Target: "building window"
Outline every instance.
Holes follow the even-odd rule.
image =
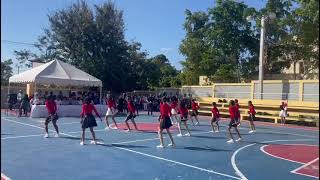
[[[304,74],[304,67],[303,62],[299,62],[299,72],[300,74]]]

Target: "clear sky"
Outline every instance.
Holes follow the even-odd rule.
[[[182,27],[185,20],[185,10],[188,9],[192,11],[204,11],[215,6],[215,0],[114,0],[116,6],[124,11],[124,19],[126,26],[125,36],[127,40],[134,40],[142,43],[142,49],[145,50],[152,56],[162,53],[166,55],[170,61],[177,69],[181,69],[180,61],[185,59],[179,52],[179,44],[186,34]],[[38,36],[42,34],[44,28],[48,27],[48,19],[47,14],[63,8],[69,7],[73,3],[77,3],[77,0],[1,0],[1,60],[12,58],[14,61],[13,51],[23,49],[35,49],[29,45],[14,44],[3,41],[6,40],[20,42],[32,43],[36,42]],[[243,0],[247,5],[259,9],[265,5],[266,0]],[[103,0],[88,0],[87,2],[91,7],[95,4],[100,4],[104,2]]]

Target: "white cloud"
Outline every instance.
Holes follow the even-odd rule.
[[[162,48],[161,47],[160,52],[165,53],[170,53],[168,52],[175,50],[172,48]]]

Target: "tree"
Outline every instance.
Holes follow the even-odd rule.
[[[305,67],[305,75],[312,78],[320,75],[314,71],[319,69],[319,0],[297,0],[300,6],[292,12],[292,18],[290,24],[294,32],[293,36],[295,36],[295,44],[299,45],[299,48],[295,49],[300,56],[303,56],[303,60]]]
[[[93,9],[88,6],[84,0],[77,4],[73,4],[71,7],[54,12],[48,16],[50,27],[45,30],[43,35],[39,37],[37,45],[40,53],[39,57],[47,61],[55,59],[59,59],[75,66],[102,80],[105,89],[117,92],[132,89],[133,85],[130,76],[132,73],[131,61],[132,53],[128,43],[124,37],[124,31],[123,12],[115,7],[114,3],[110,1],[106,2],[101,5],[95,5]]]
[[[15,49],[14,54],[14,55],[18,61],[18,66],[20,66],[21,65],[26,67],[29,68],[33,65],[32,64],[29,60],[34,59],[32,58],[37,58],[37,56],[29,50],[23,49],[25,50],[16,51]]]
[[[12,71],[12,67],[11,67],[13,63],[11,59],[7,59],[9,60],[1,61],[1,85],[7,85],[9,81],[10,76],[11,77],[13,72]]]
[[[177,80],[175,77],[177,76],[178,72],[170,63],[166,56],[162,54],[161,54],[151,58],[152,63],[154,63],[159,69],[155,70],[159,72],[160,72],[158,79],[157,77],[158,83],[158,87],[171,87],[171,85],[176,84],[174,85],[178,84]],[[154,70],[156,69],[152,69]]]
[[[184,28],[186,31],[186,36],[180,46],[180,51],[186,58],[185,62],[182,63],[183,67],[182,84],[197,84],[198,82],[199,75],[204,75],[208,76],[213,80],[217,82],[239,82],[243,77],[248,78],[252,78],[244,73],[252,72],[256,73],[255,67],[246,65],[258,60],[258,50],[259,42],[257,37],[256,30],[251,28],[251,24],[245,20],[247,16],[256,12],[253,8],[248,8],[248,6],[243,3],[239,3],[231,0],[217,0],[215,8],[210,8],[207,13],[203,12],[199,12],[191,13],[188,9],[186,12],[186,21],[184,24]],[[220,78],[221,77],[228,77],[228,79]],[[228,73],[224,75],[221,73]]]

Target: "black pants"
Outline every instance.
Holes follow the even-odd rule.
[[[151,115],[153,114],[153,104],[148,104],[148,116],[150,111]]]

